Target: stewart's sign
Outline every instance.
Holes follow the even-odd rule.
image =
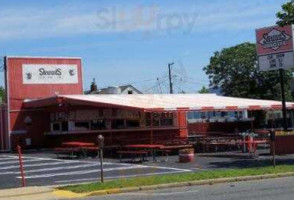
[[[258,54],[259,70],[261,71],[265,71],[281,69],[288,69],[294,67],[293,41],[293,29],[290,25],[288,26],[280,27],[278,26],[268,27],[256,30],[257,54]]]
[[[60,64],[56,65],[48,64],[42,65],[44,64],[23,64],[22,67],[22,72],[23,84],[73,84],[78,83],[78,80],[77,65],[70,65]]]

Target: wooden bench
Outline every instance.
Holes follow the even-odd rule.
[[[77,154],[82,151],[80,149],[80,148],[63,147],[62,147],[57,147],[59,148],[55,148],[54,150],[57,155],[57,157],[58,159],[60,154],[64,154],[68,155],[72,158],[73,158],[75,153]]]
[[[121,150],[116,152],[120,154],[120,163],[122,159],[122,155],[131,155],[133,156],[132,161],[133,163],[135,160],[135,156],[138,155],[140,156],[141,160],[142,163],[144,160],[144,156],[147,156],[148,152],[149,151],[137,151],[125,150]]]

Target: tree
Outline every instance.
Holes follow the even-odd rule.
[[[293,0],[289,2],[282,5],[282,11],[279,11],[276,15],[279,20],[277,22],[278,25],[282,26],[294,24],[294,2]]]
[[[210,90],[204,86],[197,92],[201,94],[210,93]]]
[[[210,64],[203,69],[209,77],[210,85],[213,89],[219,89],[223,95],[227,96],[248,98],[280,100],[281,98],[279,74],[278,71],[259,72],[257,68],[257,62],[256,45],[251,43],[244,43],[215,52],[214,55],[210,59]],[[290,89],[290,82],[292,75],[291,71],[285,71],[285,94],[287,100],[292,100]]]
[[[0,87],[0,105],[2,103],[5,98],[5,90],[1,85]]]

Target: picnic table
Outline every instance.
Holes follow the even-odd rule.
[[[164,145],[158,144],[128,144],[130,145],[125,145],[122,147],[130,149],[137,149],[134,152],[138,150],[138,149],[142,150],[146,150],[151,152],[153,159],[153,161],[156,161],[156,150],[158,150],[163,147],[164,147]],[[130,155],[132,151],[129,151]]]
[[[122,147],[130,149],[135,149],[133,153],[138,152],[138,148],[139,150],[143,150],[150,151],[152,155],[153,159],[153,161],[157,162],[156,156],[156,152],[159,151],[164,152],[166,156],[165,162],[166,161],[168,160],[168,152],[169,152],[174,149],[177,149],[190,148],[194,146],[187,144],[189,145],[171,145],[153,144],[128,144],[130,145],[126,145]],[[132,153],[132,151],[128,151],[128,153]],[[121,150],[120,152],[122,152]],[[143,153],[145,153],[144,151]]]
[[[68,154],[68,153],[73,157],[75,152],[76,153],[78,154],[81,153],[85,158],[87,155],[88,151],[98,151],[99,149],[95,143],[85,142],[71,141],[73,142],[63,142],[61,145],[61,147],[55,148],[55,152],[57,153],[57,156],[58,158],[59,154]]]

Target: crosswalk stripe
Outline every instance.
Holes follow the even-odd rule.
[[[65,162],[47,162],[49,163],[45,163],[31,164],[26,164],[25,163],[24,168],[31,167],[45,166],[54,165],[65,164]],[[0,166],[0,170],[15,169],[20,167],[17,165],[9,165],[11,166],[1,167]],[[69,162],[67,163],[71,163],[73,162]]]
[[[4,158],[0,158],[0,161],[13,160],[17,159],[13,157],[2,157]]]
[[[13,161],[9,161],[5,162],[6,161],[2,162],[0,160],[0,165],[4,165],[11,164],[19,163],[19,161],[17,160]],[[34,162],[40,162],[40,160],[28,159],[30,160],[24,159],[23,158],[23,163]]]
[[[101,165],[99,163],[89,162],[84,163],[84,162],[79,163],[70,161],[63,161],[61,162],[50,162],[34,164],[26,164],[24,165],[24,169],[27,169],[29,167],[37,167],[57,165],[68,164],[86,164],[84,165],[88,164],[91,165],[91,164],[99,166]],[[0,166],[0,176],[2,172],[1,171],[2,170],[15,169],[19,169],[19,166],[17,165],[9,165],[11,166],[1,167]],[[104,162],[106,163],[102,163],[105,165],[117,165],[116,163]]]
[[[25,172],[26,174],[31,173],[42,172],[53,171],[64,170],[73,169],[84,168],[98,166],[98,164],[85,164],[87,165],[82,165],[68,166],[64,167],[66,166],[59,167],[49,168],[44,168],[32,170],[25,170]],[[4,172],[2,172],[1,171],[0,176],[2,175],[15,174],[20,174],[20,171],[8,171]]]

